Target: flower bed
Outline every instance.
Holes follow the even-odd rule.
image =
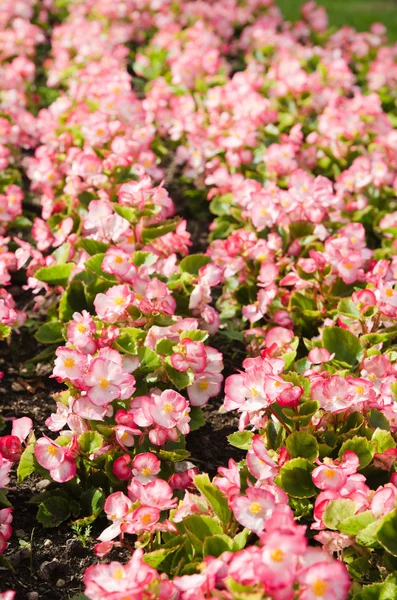
[[[0,444],[0,551],[3,571],[18,569],[25,556],[14,551],[13,518],[33,533],[15,530],[30,560],[30,578],[16,581],[17,597],[104,600],[195,600],[213,598],[228,600],[366,600],[397,597],[397,409],[397,261],[396,47],[388,45],[384,27],[375,23],[369,33],[328,29],[325,11],[310,1],[302,7],[302,20],[292,25],[284,20],[272,0],[171,1],[141,0],[47,2],[8,2],[0,22],[0,56],[3,78],[0,87],[0,335],[10,356],[5,362],[4,384],[27,395],[28,405],[7,407]],[[64,535],[83,559],[67,573],[54,553],[42,554]],[[9,600],[15,597],[6,574],[0,597]],[[46,541],[35,549],[35,529]],[[37,507],[33,524],[27,505]],[[228,445],[217,437],[228,429]]]

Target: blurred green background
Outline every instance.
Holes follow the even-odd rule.
[[[349,25],[360,31],[368,30],[370,26],[373,22],[383,22],[387,27],[391,41],[397,41],[397,0],[318,0],[317,4],[324,6],[327,10],[329,16],[330,24],[336,26]],[[301,4],[303,4],[303,0],[276,0],[287,20],[297,20]]]

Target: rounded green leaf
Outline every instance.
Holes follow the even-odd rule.
[[[98,450],[102,446],[103,440],[102,435],[95,431],[87,431],[79,436],[78,441],[82,451],[87,454],[91,454]]]
[[[308,460],[304,458],[294,458],[283,465],[278,476],[274,481],[291,496],[298,498],[308,498],[314,496],[317,492],[312,480],[312,472],[314,468],[313,464]]]
[[[324,346],[331,354],[335,354],[335,358],[338,360],[351,365],[355,365],[362,359],[364,351],[358,338],[348,330],[337,327],[326,327],[323,331],[322,338]]]
[[[286,446],[289,453],[292,458],[302,457],[312,461],[319,456],[319,446],[315,437],[308,433],[300,431],[299,432],[295,432],[288,436],[286,440]]]
[[[360,461],[360,468],[363,468],[369,464],[372,460],[375,453],[375,449],[373,444],[363,437],[355,437],[344,442],[341,447],[339,453],[339,457],[343,458],[344,453],[348,450],[353,451],[358,457]]]
[[[377,530],[375,536],[376,540],[380,543],[382,547],[386,549],[388,552],[394,556],[397,556],[397,509],[395,509],[385,516],[381,521],[380,525]]]
[[[344,498],[335,500],[329,502],[323,514],[322,519],[327,528],[334,530],[337,529],[340,522],[345,520],[354,515],[357,509],[356,503],[349,499]]]

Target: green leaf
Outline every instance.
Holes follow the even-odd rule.
[[[171,451],[165,450],[160,450],[159,455],[161,459],[173,462],[180,462],[185,460],[190,457],[190,452],[186,450],[182,449],[176,449]]]
[[[201,407],[195,406],[196,407],[191,407],[190,414],[189,412],[190,420],[189,424],[190,428],[190,432],[195,431],[204,426],[206,421],[205,420],[204,416],[203,411]]]
[[[167,356],[168,356],[174,353],[173,349],[176,344],[175,343],[175,342],[167,338],[163,338],[156,343],[156,352]]]
[[[216,558],[219,557],[222,553],[227,551],[231,552],[235,551],[235,547],[234,540],[228,536],[224,534],[218,534],[208,537],[204,540],[203,549],[203,557],[212,556]]]
[[[379,544],[376,538],[376,534],[381,520],[378,520],[373,522],[368,525],[357,534],[356,539],[357,544],[367,547],[374,548],[379,547]]]
[[[93,273],[99,277],[100,279],[114,283],[116,283],[116,279],[111,274],[105,273],[102,269],[102,264],[105,257],[105,253],[101,253],[90,257],[85,264],[85,268]]]
[[[374,522],[374,518],[370,509],[353,516],[345,518],[338,523],[338,530],[345,534],[352,535],[356,535],[365,528],[369,525]]]
[[[341,447],[339,453],[339,457],[343,458],[344,453],[348,450],[353,451],[358,457],[360,461],[360,468],[363,468],[369,464],[372,460],[375,453],[375,449],[373,444],[363,437],[355,437],[344,442]]]
[[[137,328],[128,327],[120,329],[120,334],[115,343],[115,347],[122,352],[132,355],[136,356],[138,351],[138,343],[143,341],[146,337],[146,333],[144,330]]]
[[[351,318],[355,318],[356,319],[361,317],[361,313],[351,299],[352,298],[345,298],[341,300],[340,301],[338,305],[338,311],[341,315],[342,314]]]
[[[179,264],[179,270],[182,272],[186,272],[193,275],[198,275],[200,268],[212,262],[210,257],[203,254],[192,254],[184,258],[183,258]]]
[[[78,247],[82,248],[91,256],[101,253],[106,253],[107,249],[111,248],[110,244],[108,244],[103,242],[85,238],[79,241]]]
[[[223,530],[217,521],[213,518],[209,516],[203,515],[190,515],[182,521],[183,527],[190,538],[191,533],[197,538],[198,538],[202,544],[207,537],[216,534],[223,534]],[[179,528],[179,524],[176,524],[177,528]]]
[[[113,206],[114,211],[120,216],[127,220],[128,222],[132,223],[136,223],[138,219],[138,210],[132,207],[124,206],[115,203]]]
[[[381,521],[380,525],[377,530],[375,536],[376,539],[381,545],[384,548],[391,554],[394,556],[397,556],[397,509],[394,510],[386,515]]]
[[[227,525],[228,524],[232,514],[229,508],[227,498],[222,493],[210,480],[207,474],[196,475],[194,479],[194,484],[206,499],[209,503],[213,511],[218,517],[223,525]]]
[[[103,443],[103,439],[102,435],[95,431],[87,431],[79,435],[78,442],[82,451],[87,454],[92,454],[101,448]]]
[[[323,329],[322,338],[324,346],[331,354],[334,353],[336,359],[350,365],[355,365],[362,359],[364,352],[359,340],[356,336],[349,331],[338,327],[327,327]]]
[[[142,239],[145,244],[157,238],[165,235],[175,230],[181,221],[181,217],[178,216],[173,218],[162,221],[158,224],[151,225],[143,228],[142,231]]]
[[[246,528],[241,531],[241,532],[234,536],[234,540],[236,548],[236,551],[241,550],[245,547],[249,538],[252,532],[248,529]]]
[[[390,431],[390,424],[387,418],[378,410],[374,408],[370,410],[369,417],[369,423],[372,427],[377,428],[384,429],[382,430]]]
[[[63,324],[59,321],[51,321],[53,322],[46,323],[41,326],[35,334],[35,339],[40,342],[45,344],[52,343],[63,342],[64,338],[62,332],[63,328]]]
[[[139,369],[145,369],[145,371],[153,371],[160,367],[161,363],[160,359],[156,353],[151,349],[147,347],[139,347],[138,350],[138,354],[140,361]]]
[[[385,431],[384,429],[376,429],[373,434],[371,440],[375,445],[375,452],[382,454],[387,450],[396,447],[396,443],[392,435],[389,431]]]
[[[35,274],[35,278],[39,280],[47,283],[54,286],[59,286],[66,287],[70,276],[72,272],[76,265],[72,263],[68,263],[66,264],[62,264],[45,267],[40,268]]]
[[[131,259],[133,263],[137,266],[152,266],[158,260],[158,256],[154,254],[149,252],[138,251],[134,253],[133,252]]]
[[[275,480],[276,484],[287,492],[288,495],[297,498],[308,498],[314,496],[317,492],[312,480],[312,472],[314,468],[313,464],[305,458],[294,458],[284,464]]]
[[[181,372],[176,369],[170,365],[166,363],[165,368],[167,375],[171,381],[179,391],[185,388],[193,382],[193,374],[188,372]]]
[[[233,446],[243,450],[250,450],[252,443],[253,433],[249,431],[243,431],[241,432],[237,432],[230,434],[227,438],[230,444]]]
[[[296,239],[308,236],[312,234],[314,230],[314,225],[308,221],[297,221],[290,224],[289,226],[290,240],[291,242]]]
[[[17,475],[19,483],[23,482],[29,475],[33,473],[35,469],[34,456],[34,444],[29,444],[25,449],[20,459],[17,470]]]
[[[89,515],[93,515],[98,516],[102,512],[106,498],[105,494],[102,489],[96,488],[92,488],[83,492],[80,498],[81,507],[83,514]]]
[[[69,518],[71,513],[69,502],[64,498],[58,496],[49,498],[38,507],[37,519],[45,528],[55,527],[59,526],[61,523]]]
[[[316,439],[313,435],[300,431],[299,432],[295,432],[289,435],[286,440],[286,446],[289,453],[292,458],[303,457],[312,461],[319,456],[319,447]]]
[[[357,507],[355,502],[349,499],[345,499],[341,499],[335,500],[329,502],[323,514],[322,519],[327,528],[334,530],[338,528],[338,524],[342,521],[351,517],[356,513]]]
[[[200,330],[187,330],[189,331],[184,331],[180,333],[180,340],[182,340],[186,338],[193,340],[191,341],[204,342],[209,336],[208,332]]]
[[[59,318],[62,323],[71,320],[74,312],[82,312],[82,310],[89,310],[89,307],[85,293],[85,288],[83,282],[75,278],[73,278],[61,298],[59,308]]]
[[[4,489],[0,489],[0,507],[5,508],[10,508],[13,506],[12,505],[8,499],[6,493],[7,495],[8,490]]]
[[[178,545],[170,548],[160,548],[153,551],[145,554],[143,557],[144,562],[150,566],[157,569],[166,558],[170,555],[174,553],[178,550]]]
[[[11,332],[12,332],[12,328],[1,323],[0,324],[0,340],[3,340],[10,336]]]

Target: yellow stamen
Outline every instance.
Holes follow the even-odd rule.
[[[151,469],[148,467],[146,467],[142,469],[141,470],[142,475],[147,476],[151,474]]]
[[[317,596],[322,597],[325,595],[326,591],[328,588],[328,583],[321,579],[317,579],[312,585],[312,589],[313,593]]]
[[[100,387],[105,388],[107,388],[109,386],[109,382],[108,380],[104,378],[100,378],[100,384],[99,382]]]
[[[271,559],[275,562],[279,562],[283,561],[285,554],[280,548],[276,548],[278,549],[273,550],[270,555]]]
[[[86,328],[83,324],[79,323],[77,326],[77,330],[81,333],[85,333],[86,332]]]
[[[47,453],[53,456],[55,456],[57,453],[57,448],[55,446],[51,445],[49,445],[47,449]]]
[[[123,579],[124,577],[124,573],[123,569],[119,568],[113,572],[113,578],[117,580]]]
[[[146,525],[150,523],[152,519],[150,514],[146,514],[142,516],[141,519],[142,524],[144,524]]]
[[[169,413],[173,412],[174,408],[172,404],[168,403],[165,403],[163,406],[163,408],[164,412]]]
[[[199,384],[199,389],[203,390],[207,390],[209,386],[208,382],[204,380],[205,381],[200,381]]]
[[[64,360],[64,364],[65,368],[73,368],[75,364],[75,360],[72,358],[69,357]]]
[[[260,504],[256,502],[254,502],[250,504],[249,509],[250,512],[255,515],[261,512],[262,509]]]
[[[331,469],[326,469],[324,473],[326,477],[327,477],[331,479],[336,475],[335,470]]]

